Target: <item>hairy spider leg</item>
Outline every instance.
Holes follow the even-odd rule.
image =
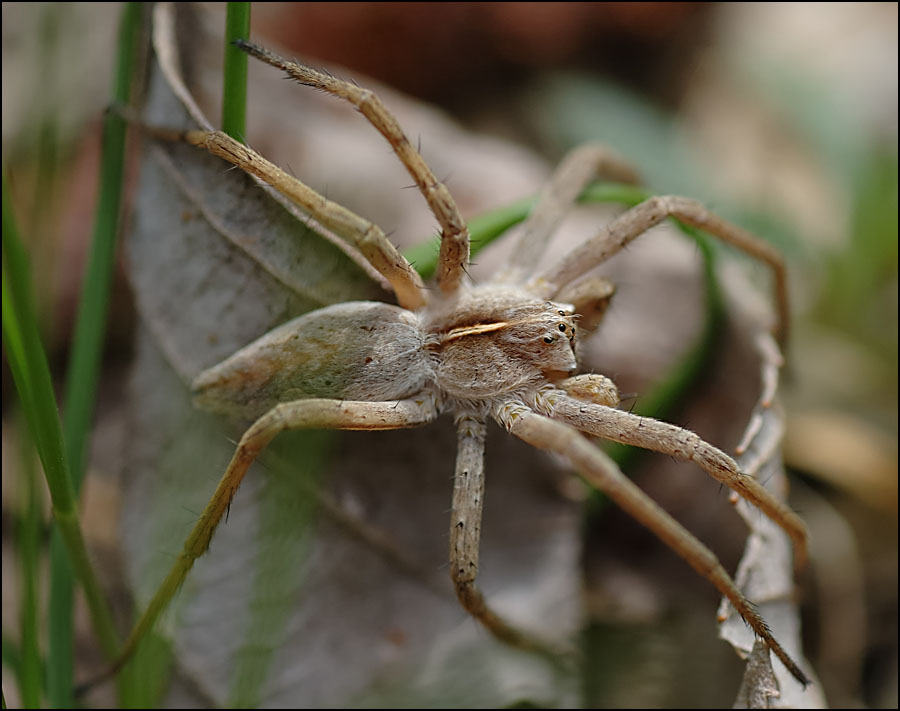
[[[519,283],[536,270],[550,239],[588,184],[595,179],[606,179],[629,184],[640,183],[637,170],[626,160],[607,147],[600,145],[587,144],[575,148],[568,153],[553,173],[539,195],[537,203],[522,227],[510,259],[510,263],[494,280],[500,282]]]
[[[437,179],[396,121],[375,93],[351,83],[297,63],[287,61],[267,50],[250,42],[238,40],[236,45],[258,59],[282,70],[302,84],[317,88],[347,101],[356,107],[375,128],[384,136],[415,182],[441,227],[441,241],[437,280],[441,291],[446,294],[453,294],[458,288],[469,261],[469,236],[467,227],[449,190]]]
[[[709,580],[732,604],[746,622],[777,656],[796,679],[806,687],[810,680],[773,636],[764,620],[737,587],[713,553],[619,471],[614,462],[598,448],[582,436],[577,425],[557,421],[533,411],[523,403],[510,400],[495,407],[493,414],[496,420],[511,433],[536,447],[563,456],[590,485],[605,493],[624,510],[654,533],[684,559],[701,575]]]
[[[296,204],[326,228],[355,245],[376,270],[390,283],[401,306],[413,310],[424,306],[427,294],[420,276],[390,241],[378,226],[337,203],[331,201],[266,159],[250,148],[220,131],[191,130],[173,137],[204,149],[263,181]]]
[[[600,404],[589,403],[572,397],[552,386],[546,386],[537,393],[530,404],[550,417],[564,421],[593,436],[663,453],[682,461],[693,461],[713,478],[725,485],[758,508],[783,529],[793,542],[795,559],[799,568],[804,566],[807,558],[806,527],[798,515],[764,489],[755,478],[742,472],[733,459],[692,432],[672,424]]]
[[[614,255],[630,242],[667,218],[673,217],[684,223],[702,230],[735,247],[768,265],[773,274],[777,317],[774,333],[781,344],[787,340],[789,309],[786,268],[782,257],[771,245],[743,229],[717,216],[695,200],[676,196],[657,196],[649,199],[635,206],[605,225],[597,235],[549,266],[537,271],[529,282],[530,289],[546,298],[554,298],[563,287]]]
[[[181,552],[123,646],[118,658],[104,677],[114,674],[129,658],[142,638],[152,627],[160,614],[166,609],[196,560],[206,552],[215,531],[231,503],[248,469],[265,447],[282,431],[297,429],[383,430],[417,427],[432,421],[439,415],[433,396],[424,392],[421,396],[402,400],[375,402],[311,399],[280,403],[258,418],[242,436],[234,454],[212,497],[189,535]]]
[[[518,628],[497,614],[486,601],[482,592],[476,584],[479,566],[479,553],[485,484],[484,453],[486,426],[484,418],[471,415],[462,415],[457,418],[458,448],[455,470],[450,525],[450,571],[458,599],[463,608],[497,638],[505,643],[518,648],[542,653],[552,658],[575,658],[575,650],[538,638]]]

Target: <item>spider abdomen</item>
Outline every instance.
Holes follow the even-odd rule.
[[[195,405],[205,410],[256,417],[280,402],[311,398],[327,398],[368,401],[379,401],[403,399],[422,392],[433,378],[430,362],[424,349],[424,336],[413,313],[399,307],[378,302],[347,302],[319,309],[287,322],[248,345],[223,362],[201,373],[192,384]]]

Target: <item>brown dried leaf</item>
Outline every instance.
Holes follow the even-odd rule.
[[[756,606],[775,636],[811,679],[815,679],[810,663],[803,657],[799,611],[795,594],[793,551],[790,540],[781,528],[742,499],[737,501],[736,509],[749,528],[747,543],[735,576],[737,585]],[[749,661],[734,707],[761,708],[825,708],[826,704],[819,682],[804,688],[779,661],[772,661],[769,652],[725,599],[719,607],[720,637],[730,643],[738,654]],[[764,331],[758,331],[755,345],[761,361],[761,394],[739,448],[743,453],[737,460],[743,471],[756,477],[773,495],[782,500],[787,499],[787,478],[783,463],[784,415],[777,400],[778,373],[782,365],[782,357],[773,339]],[[753,318],[748,315],[747,322],[752,324]]]

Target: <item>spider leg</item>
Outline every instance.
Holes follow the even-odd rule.
[[[271,409],[254,422],[242,437],[228,467],[211,498],[187,539],[182,550],[164,581],[160,586],[126,641],[111,671],[115,672],[130,657],[137,645],[168,605],[196,560],[207,551],[215,530],[226,512],[248,469],[256,458],[278,433],[290,429],[386,430],[419,426],[437,418],[437,409],[433,397],[428,393],[417,397],[400,401],[368,402],[312,399],[281,403]]]
[[[804,673],[773,636],[766,623],[732,580],[713,553],[619,471],[614,462],[598,448],[585,439],[575,427],[539,414],[520,402],[508,401],[495,406],[493,413],[496,420],[514,435],[538,448],[559,454],[567,459],[578,473],[591,485],[604,492],[624,510],[648,528],[682,557],[699,573],[710,581],[731,603],[747,623],[784,664],[794,677],[805,686],[809,681]]]
[[[667,454],[679,460],[695,462],[713,478],[727,486],[759,509],[783,529],[793,542],[797,568],[803,567],[807,561],[806,527],[802,520],[783,503],[775,498],[752,477],[742,472],[733,459],[692,432],[675,425],[599,404],[595,404],[574,398],[551,386],[543,388],[535,394],[531,403],[536,410],[594,436]]]
[[[486,429],[484,418],[461,414],[457,419],[458,447],[452,501],[450,535],[450,570],[457,596],[462,607],[499,640],[516,648],[546,653],[554,657],[571,655],[572,651],[538,639],[514,626],[502,618],[489,607],[476,583],[479,563],[479,552],[484,491],[484,448]]]
[[[546,298],[554,298],[564,286],[612,256],[634,239],[670,216],[710,234],[756,258],[768,265],[773,273],[775,297],[778,312],[775,333],[779,341],[784,342],[787,336],[789,314],[786,267],[778,251],[761,239],[714,214],[698,202],[687,198],[672,196],[652,197],[630,209],[606,225],[600,233],[550,266],[535,273],[529,283],[532,290]]]
[[[172,140],[181,140],[204,149],[263,181],[300,207],[326,228],[355,245],[376,270],[390,283],[401,306],[412,310],[424,306],[426,292],[421,278],[379,227],[337,203],[331,201],[261,156],[250,148],[220,131],[193,130],[177,134],[163,130],[148,129],[152,134]]]
[[[574,398],[596,404],[611,407],[617,407],[620,403],[620,399],[618,389],[611,379],[599,374],[584,374],[563,379],[555,385]]]
[[[252,43],[240,40],[235,45],[258,59],[282,70],[302,84],[317,88],[345,100],[354,105],[387,140],[415,182],[441,227],[440,259],[437,278],[439,286],[444,293],[455,293],[469,260],[469,234],[465,223],[454,200],[445,185],[438,181],[422,157],[410,142],[396,120],[372,91],[294,62],[288,62],[269,51]]]
[[[576,147],[565,156],[540,193],[537,203],[522,228],[510,261],[510,265],[499,274],[495,281],[518,282],[534,271],[542,256],[549,240],[586,186],[594,179],[603,178],[631,184],[639,183],[637,172],[630,164],[607,147],[589,144]]]

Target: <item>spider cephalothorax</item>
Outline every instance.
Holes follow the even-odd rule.
[[[443,397],[469,403],[482,403],[481,411],[486,414],[497,398],[532,389],[546,381],[548,375],[554,373],[567,374],[576,371],[574,306],[535,298],[522,289],[489,285],[465,290],[448,305],[439,298],[436,308],[426,310],[423,319],[433,353],[436,385]]]
[[[713,215],[695,201],[672,196],[651,198],[622,214],[579,247],[554,261],[542,260],[548,239],[586,184],[599,174],[630,182],[635,174],[627,164],[602,148],[587,146],[572,152],[557,170],[521,233],[512,260],[488,283],[474,286],[466,275],[470,239],[455,203],[375,95],[355,85],[284,60],[250,43],[239,43],[244,50],[300,81],[350,101],[385,136],[411,175],[442,228],[436,292],[429,289],[377,226],[328,200],[237,141],[218,131],[194,130],[178,137],[229,161],[276,189],[350,244],[392,288],[399,303],[350,302],[319,309],[280,326],[198,376],[193,385],[196,406],[256,418],[240,440],[231,462],[168,579],[177,584],[207,547],[247,469],[269,442],[282,430],[312,428],[384,430],[420,426],[447,412],[457,422],[458,446],[450,530],[451,577],[461,604],[499,639],[523,647],[543,646],[541,641],[509,624],[489,607],[476,586],[483,483],[484,431],[489,418],[534,447],[560,455],[573,469],[655,533],[715,586],[800,682],[807,679],[719,563],[714,555],[618,471],[616,465],[583,434],[644,447],[692,462],[756,506],[785,530],[794,542],[798,561],[805,556],[805,529],[801,520],[721,451],[683,428],[618,410],[618,393],[610,380],[602,375],[576,373],[579,335],[595,327],[612,295],[612,284],[587,273],[654,225],[671,216],[703,229],[766,262],[774,273],[779,301],[779,333],[783,336],[786,312],[783,263],[775,251],[751,235]],[[172,595],[161,590],[137,629],[146,629]]]

